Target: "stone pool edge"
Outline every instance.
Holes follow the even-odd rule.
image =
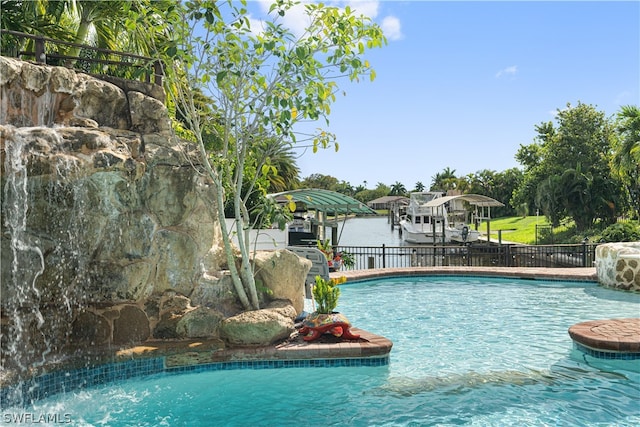
[[[445,266],[441,267],[407,267],[361,270],[350,270],[329,273],[331,277],[346,277],[347,281],[365,280],[393,276],[420,276],[443,275],[493,277],[500,278],[512,278],[536,280],[554,280],[563,281],[598,282],[598,276],[595,267],[561,268],[527,267],[476,267]]]

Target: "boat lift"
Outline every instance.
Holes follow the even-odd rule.
[[[490,233],[490,229],[491,207],[500,207],[505,205],[494,198],[477,194],[463,194],[461,195],[453,195],[440,197],[427,202],[424,206],[433,208],[438,213],[435,216],[445,217],[445,207],[450,216],[456,212],[462,211],[467,212],[463,207],[456,209],[456,205],[463,201],[468,203],[474,207],[473,222],[476,231],[480,223],[485,220],[487,221],[487,239],[489,239]],[[443,246],[445,237],[443,232]]]
[[[306,243],[315,245],[315,240],[325,241],[326,237],[325,228],[331,226],[331,243],[333,247],[337,246],[347,218],[351,215],[376,215],[377,213],[365,204],[347,195],[324,189],[298,189],[267,195],[283,205],[292,201],[296,203],[297,208],[302,207],[305,211],[314,213],[309,220],[312,226],[311,230],[305,229],[307,237]],[[338,234],[339,219],[342,218],[342,226]]]

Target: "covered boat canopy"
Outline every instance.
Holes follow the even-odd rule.
[[[454,200],[462,200],[467,202],[472,205],[482,207],[497,207],[504,206],[504,204],[490,197],[482,195],[476,194],[465,194],[461,195],[445,196],[434,199],[430,201],[425,204],[426,207],[437,207]]]
[[[370,214],[376,214],[376,212],[363,203],[349,196],[333,191],[322,189],[300,189],[271,194],[267,195],[279,202],[287,202],[289,195],[294,202],[304,204],[307,210],[314,210],[331,215]]]

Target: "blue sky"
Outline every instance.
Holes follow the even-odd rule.
[[[399,181],[410,191],[418,180],[428,187],[434,175],[448,167],[461,176],[485,169],[500,171],[519,166],[514,157],[520,145],[531,144],[535,136],[535,124],[554,120],[556,111],[579,102],[593,105],[608,116],[614,115],[622,105],[640,105],[640,2],[470,1],[366,1],[336,2],[340,7],[347,3],[371,17],[384,28],[389,45],[364,54],[378,74],[376,80],[352,84],[346,80],[338,82],[347,97],[339,96],[332,108],[328,130],[337,134],[340,151],[303,152],[298,162],[303,178],[315,173],[330,175],[356,186],[366,182],[369,189],[379,182],[389,185]],[[260,2],[249,4],[255,19],[260,17]],[[291,19],[293,27],[301,21]]]

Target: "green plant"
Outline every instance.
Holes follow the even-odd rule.
[[[313,296],[317,305],[317,308],[316,312],[322,314],[331,314],[337,305],[340,292],[340,290],[337,285],[346,282],[346,278],[342,277],[338,279],[330,279],[328,280],[324,279],[320,276],[315,276],[315,285],[312,290]]]
[[[355,266],[355,259],[354,255],[346,251],[341,251],[341,257],[343,265],[347,268],[351,268]]]
[[[333,251],[332,246],[329,239],[325,239],[327,240],[317,240],[316,245],[317,243],[317,248],[323,253],[328,261],[332,260],[333,258]]]
[[[636,225],[631,222],[621,222],[619,223],[613,224],[604,229],[601,235],[601,242],[624,242],[640,240],[640,226]]]

